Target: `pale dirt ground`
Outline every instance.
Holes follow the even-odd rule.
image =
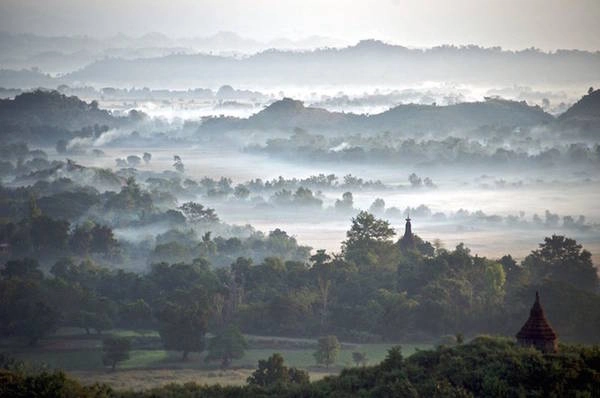
[[[183,384],[191,382],[210,385],[216,384],[227,385],[244,385],[248,377],[253,371],[253,369],[234,369],[222,371],[214,371],[191,369],[153,369],[149,370],[118,370],[114,372],[104,371],[70,371],[68,374],[86,385],[97,383],[106,384],[117,390],[125,389],[140,390],[148,389],[163,386],[172,383]],[[336,372],[310,372],[310,380],[315,381]]]

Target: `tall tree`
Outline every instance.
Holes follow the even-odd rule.
[[[328,369],[330,365],[335,363],[341,347],[337,337],[333,335],[319,337],[317,350],[314,354],[315,359],[318,364],[325,364]]]
[[[558,281],[571,284],[576,287],[592,292],[597,292],[599,285],[597,269],[592,262],[591,253],[585,249],[573,239],[558,235],[553,235],[550,237],[546,237],[538,250],[533,251],[523,262],[524,267],[530,270],[535,283],[539,283],[545,280]]]
[[[333,264],[330,262],[331,258],[324,249],[319,249],[310,259],[313,263],[313,269],[316,274],[317,284],[322,303],[321,312],[321,329],[323,329],[327,318],[329,298],[329,293],[332,280],[332,272]]]
[[[228,326],[209,341],[208,348],[208,353],[204,361],[208,361],[221,360],[221,368],[225,369],[229,367],[233,359],[238,359],[243,357],[245,351],[248,347],[246,340],[237,327],[233,326]]]
[[[390,227],[389,222],[375,217],[374,215],[365,211],[361,211],[357,216],[353,218],[350,230],[346,233],[347,239],[343,243],[342,249],[346,260],[353,262],[357,265],[362,266],[375,266],[380,265],[395,266],[396,258],[397,254],[394,249],[391,240],[395,233],[394,229]]]
[[[159,333],[165,349],[181,351],[183,361],[187,360],[189,352],[200,352],[204,349],[205,343],[205,338],[210,310],[209,309],[209,301],[206,291],[200,288],[195,288],[187,291],[179,291],[172,297],[161,305],[160,309],[157,311],[156,316],[159,321]]]
[[[113,372],[116,368],[117,363],[127,360],[130,357],[129,354],[131,347],[131,341],[127,338],[112,337],[108,337],[103,340],[103,364],[110,366]]]

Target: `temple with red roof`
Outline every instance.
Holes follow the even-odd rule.
[[[537,291],[535,301],[531,309],[529,318],[528,319],[516,336],[518,343],[522,346],[534,347],[543,352],[550,353],[557,352],[557,341],[558,343],[557,335],[546,319],[544,311],[540,303],[539,294]]]

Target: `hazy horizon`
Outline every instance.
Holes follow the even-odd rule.
[[[188,0],[176,0],[171,2],[131,0],[82,3],[71,0],[58,0],[41,4],[31,0],[20,1],[6,0],[0,4],[0,24],[6,32],[35,34],[45,36],[70,36],[111,37],[120,33],[136,37],[156,32],[175,38],[207,37],[222,32],[232,32],[251,40],[268,42],[284,38],[294,41],[317,37],[345,45],[353,44],[362,39],[374,39],[404,46],[422,48],[447,44],[460,45],[470,44],[516,50],[534,47],[547,51],[561,49],[600,50],[600,3],[595,1],[533,0],[525,3],[514,1],[491,1],[474,3],[466,0],[461,0],[450,3],[441,1],[385,0],[347,4],[340,0],[320,2],[314,0],[277,2],[264,0],[254,3],[251,8],[239,0],[193,2]]]

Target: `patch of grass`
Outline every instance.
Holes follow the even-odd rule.
[[[342,368],[356,366],[352,360],[352,352],[366,352],[369,365],[377,364],[382,361],[391,347],[395,345],[390,343],[368,344],[343,344],[336,364],[329,369],[317,366],[313,356],[316,346],[311,339],[296,339],[261,336],[248,336],[251,348],[247,350],[243,358],[233,361],[232,368],[255,369],[259,360],[267,358],[277,351],[282,354],[288,366],[292,366],[322,373],[335,372]],[[83,341],[78,329],[61,330],[39,348],[27,348],[20,345],[7,349],[17,358],[38,364],[46,364],[51,368],[73,371],[105,371],[102,363],[101,336],[90,335]],[[206,353],[191,353],[185,362],[181,360],[181,352],[163,350],[151,348],[132,350],[129,359],[117,365],[121,369],[185,369],[215,371],[219,370],[219,362],[206,363],[204,360]],[[117,329],[103,333],[121,337],[147,337],[158,338],[158,333],[154,331],[143,332]],[[426,349],[432,346],[425,344],[401,344],[404,356],[409,356],[417,349]]]
[[[30,363],[39,365],[44,364],[53,369],[76,370],[95,370],[103,368],[102,359],[102,352],[99,350],[88,350],[48,351],[40,351],[33,349],[10,353],[17,358]]]
[[[246,367],[256,367],[258,360],[267,358],[276,352],[281,353],[284,358],[287,365],[302,368],[312,368],[317,365],[313,356],[314,349],[270,349],[262,348],[247,350],[243,358],[233,361],[233,366]],[[336,367],[350,367],[355,365],[352,359],[352,352],[366,352],[369,364],[376,364],[382,361],[386,357],[388,350],[397,344],[384,343],[379,344],[358,344],[350,348],[342,348],[336,362]],[[432,346],[423,344],[401,344],[403,355],[408,357],[418,349],[426,349]]]
[[[105,332],[105,334],[109,334],[118,337],[155,337],[160,338],[158,331],[154,330],[136,330],[118,329],[114,329],[109,331]]]

